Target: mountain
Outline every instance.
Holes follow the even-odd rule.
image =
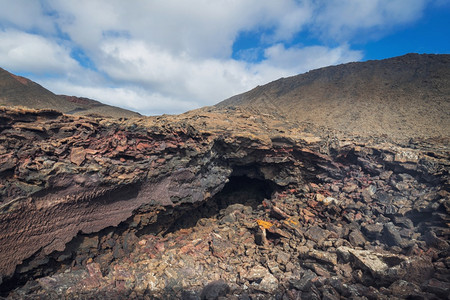
[[[21,106],[36,109],[53,109],[67,114],[82,115],[99,115],[119,118],[123,117],[127,118],[140,116],[140,114],[124,109],[104,104],[91,99],[72,96],[56,95],[50,91],[44,88],[40,85],[26,78],[15,75],[1,68],[0,69],[0,106]]]
[[[448,56],[410,55],[402,58],[327,68],[272,83],[217,106],[187,112],[183,114],[128,119],[69,115],[53,110],[39,110],[0,106],[0,299],[249,299],[342,299],[367,297],[371,299],[446,299],[450,292],[448,255],[450,250],[450,139],[437,136],[448,111]],[[422,130],[422,115],[412,113],[419,108],[436,124],[428,124],[429,132],[419,132],[424,136],[402,141],[394,139],[398,124],[391,119],[401,113],[405,123]],[[385,122],[393,122],[394,126],[382,127],[384,136],[365,122],[382,123],[377,119],[365,120],[382,109]],[[42,88],[18,77],[29,90],[43,94]],[[48,92],[47,100],[59,105],[68,98],[55,98]],[[353,133],[363,127],[360,137]],[[311,124],[315,119],[322,127]]]
[[[450,55],[407,54],[399,57],[376,61],[357,62],[322,68],[288,78],[283,78],[262,86],[257,87],[245,93],[230,98],[216,105],[215,108],[238,107],[247,109],[256,113],[266,113],[299,123],[309,123],[345,133],[365,136],[376,135],[386,135],[396,139],[416,137],[448,136],[450,125]]]

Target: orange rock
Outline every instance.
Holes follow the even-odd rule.
[[[76,147],[71,149],[70,161],[75,164],[79,166],[83,163],[86,157],[86,152],[84,148],[82,147]]]
[[[85,149],[85,151],[88,155],[89,154],[93,155],[98,153],[99,151],[100,150],[90,149]]]
[[[303,209],[302,212],[304,216],[313,217],[316,215],[312,212],[306,209]]]
[[[260,220],[258,219],[257,221],[258,225],[266,229],[268,229],[273,226],[273,223],[266,221]]]
[[[152,145],[148,143],[141,143],[143,142],[139,143],[136,147],[137,150],[141,151],[145,149],[153,147],[152,146]]]
[[[127,150],[127,146],[125,145],[120,145],[116,147],[116,150],[119,152],[125,152],[123,151]]]

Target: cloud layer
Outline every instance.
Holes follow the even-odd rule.
[[[54,92],[89,97],[111,104],[139,111],[144,114],[178,113],[206,105],[212,105],[228,97],[276,79],[304,72],[315,68],[363,59],[363,52],[351,48],[352,41],[362,35],[369,39],[386,34],[396,26],[410,23],[420,18],[427,4],[427,0],[306,0],[302,1],[286,0],[194,0],[138,1],[134,2],[115,0],[49,1],[0,0],[0,66],[14,72],[26,73],[30,77]],[[241,34],[251,36],[254,41],[251,45],[238,44]],[[302,36],[317,42],[303,43]]]

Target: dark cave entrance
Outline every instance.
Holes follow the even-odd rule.
[[[266,198],[270,198],[277,188],[276,184],[268,180],[252,178],[245,176],[231,176],[223,189],[210,200],[207,202],[213,202],[217,204],[219,210],[227,207],[230,205],[239,203],[255,208]]]
[[[108,227],[97,233],[85,234],[80,234],[67,244],[64,252],[54,252],[48,256],[48,261],[41,264],[24,272],[17,272],[10,278],[5,278],[0,287],[0,297],[7,296],[11,290],[24,285],[30,280],[31,284],[37,284],[33,280],[45,276],[49,276],[73,267],[85,265],[88,258],[101,263],[103,274],[109,272],[108,266],[111,262],[132,251],[139,236],[147,234],[164,234],[175,233],[179,230],[194,227],[201,218],[214,218],[220,215],[220,211],[234,204],[240,204],[258,209],[264,199],[270,199],[275,192],[282,188],[269,180],[264,179],[252,172],[247,177],[241,170],[232,174],[221,191],[202,203],[188,203],[161,211],[158,215],[155,223],[139,228],[132,225],[133,217],[115,227]],[[34,264],[32,257],[19,266],[16,271]],[[97,241],[90,248],[83,244],[87,240]],[[104,264],[100,262],[111,255],[111,259]]]
[[[231,176],[221,191],[208,200],[193,208],[185,208],[180,216],[174,220],[164,233],[165,234],[177,231],[177,230],[187,228],[194,227],[201,218],[211,218],[217,216],[222,209],[225,209],[229,206],[235,204],[242,204],[257,209],[264,199],[270,199],[275,191],[276,191],[280,188],[275,183],[269,180],[253,178],[243,175]]]

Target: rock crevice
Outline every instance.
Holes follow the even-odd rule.
[[[437,143],[422,140],[404,144],[343,140],[303,133],[268,116],[252,117],[239,110],[163,117],[117,121],[67,116],[55,112],[1,109],[0,168],[0,262],[1,292],[14,297],[52,293],[54,298],[72,293],[108,297],[115,293],[134,296],[181,297],[183,293],[199,295],[210,294],[217,284],[223,293],[280,294],[294,297],[346,297],[370,294],[375,298],[400,290],[403,281],[409,284],[401,291],[407,296],[426,297],[445,293],[448,281],[448,226],[450,206],[448,200],[448,151],[443,140]],[[203,287],[199,276],[212,283]],[[88,282],[78,284],[75,278],[85,278]]]

